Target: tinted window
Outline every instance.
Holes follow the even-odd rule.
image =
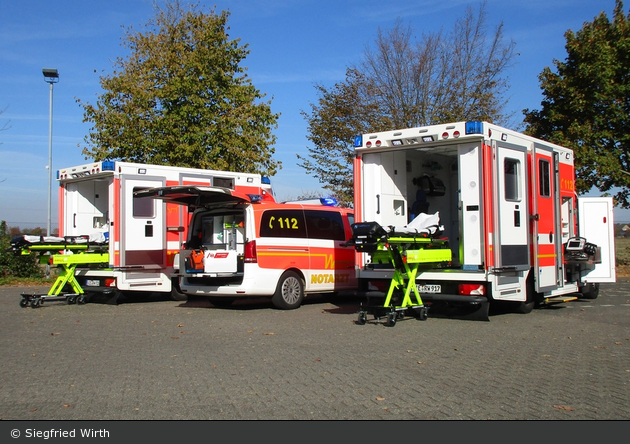
[[[260,233],[260,237],[277,237],[302,238],[306,238],[306,226],[302,210],[269,210],[264,212],[261,218]]]
[[[314,239],[346,240],[343,225],[341,213],[328,211],[305,210],[306,224],[308,237]]]
[[[539,188],[540,196],[545,197],[550,197],[550,164],[548,160],[539,159]]]
[[[506,158],[504,161],[504,175],[505,179],[504,188],[505,199],[508,201],[516,201],[520,200],[519,178],[520,178],[520,162],[515,159]]]
[[[143,198],[133,197],[133,218],[153,218],[155,215],[155,200],[151,198]],[[146,189],[146,187],[134,187],[133,192],[140,191]]]

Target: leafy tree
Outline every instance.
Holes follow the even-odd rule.
[[[41,277],[43,273],[38,264],[38,258],[36,254],[20,255],[10,251],[10,245],[12,237],[11,232],[5,221],[0,221],[0,283],[3,278],[12,277],[26,278],[27,277]]]
[[[77,100],[84,110],[84,122],[92,122],[91,132],[85,138],[84,154],[97,160],[118,159],[137,162],[233,171],[252,172],[273,176],[282,164],[272,159],[276,137],[271,133],[280,115],[271,112],[270,101],[261,101],[265,96],[252,85],[241,64],[249,52],[246,45],[239,45],[239,39],[229,40],[227,24],[229,13],[201,12],[195,4],[184,10],[177,1],[167,2],[164,9],[155,6],[156,14],[140,32],[128,27],[122,44],[129,49],[129,57],[116,59],[113,73],[100,79],[103,92],[94,105]]]
[[[492,32],[488,31],[484,2],[477,12],[469,7],[463,16],[456,21],[450,33],[440,32],[424,35],[418,44],[413,44],[413,28],[404,26],[400,21],[388,32],[379,29],[374,48],[366,50],[361,65],[347,69],[346,79],[329,88],[320,84],[316,85],[319,98],[317,103],[311,105],[310,113],[302,112],[308,124],[308,139],[314,146],[308,148],[308,157],[298,156],[300,166],[348,205],[352,204],[353,190],[352,164],[354,156],[352,142],[356,134],[466,120],[487,120],[506,125],[512,116],[504,111],[508,100],[503,96],[509,87],[504,73],[513,61],[515,42],[505,42],[502,23]]]
[[[630,17],[623,14],[623,1],[616,0],[612,23],[603,11],[592,22],[588,22],[576,33],[570,30],[565,33],[567,57],[564,61],[553,60],[557,73],[546,67],[539,76],[544,98],[540,110],[524,110],[527,133],[573,149],[577,176],[576,188],[581,194],[595,187],[606,193],[615,187],[620,190],[614,195],[617,204],[627,209],[630,205]]]

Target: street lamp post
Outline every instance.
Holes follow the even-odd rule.
[[[59,82],[59,74],[57,69],[48,69],[44,68],[43,73],[46,82],[50,84],[49,116],[49,149],[48,172],[48,202],[47,225],[47,236],[51,236],[51,207],[52,185],[52,123],[53,101],[53,84]]]

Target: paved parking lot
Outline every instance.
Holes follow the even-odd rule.
[[[489,420],[629,420],[630,412],[630,282],[625,280],[613,285],[604,285],[597,300],[580,300],[535,310],[528,315],[494,312],[488,322],[456,320],[430,313],[426,322],[406,317],[391,328],[380,324],[355,325],[358,299],[333,300],[318,296],[308,297],[304,306],[294,311],[275,310],[268,301],[254,300],[242,301],[230,308],[216,308],[204,302],[176,302],[155,298],[149,302],[129,301],[117,305],[45,303],[41,308],[19,307],[20,293],[34,289],[0,288],[0,351],[2,358],[2,377],[0,381],[0,418],[4,420],[235,420],[349,420]]]

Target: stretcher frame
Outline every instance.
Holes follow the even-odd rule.
[[[382,316],[386,318],[385,325],[393,327],[397,321],[404,318],[407,313],[419,320],[426,320],[428,315],[428,308],[424,304],[416,286],[416,277],[420,268],[429,268],[444,262],[450,262],[452,258],[447,239],[435,239],[415,235],[401,234],[395,233],[391,236],[381,238],[378,242],[377,248],[372,254],[372,263],[390,262],[394,268],[394,273],[382,304],[370,304],[370,298],[383,296],[382,292],[367,292],[368,300],[366,305],[361,304],[358,314],[357,324],[362,325],[367,324],[367,315],[372,314],[378,324]]]
[[[14,251],[22,255],[29,255],[35,252],[40,253],[40,262],[56,265],[60,271],[54,283],[46,294],[36,293],[21,293],[20,307],[27,307],[38,308],[46,301],[56,300],[61,301],[65,300],[69,304],[83,304],[87,302],[86,295],[75,276],[76,269],[79,265],[102,264],[109,264],[109,255],[107,251],[107,246],[96,246],[88,242],[82,243],[75,243],[71,240],[66,242],[36,243],[27,243],[14,248]],[[67,285],[71,288],[72,292],[62,292]]]

